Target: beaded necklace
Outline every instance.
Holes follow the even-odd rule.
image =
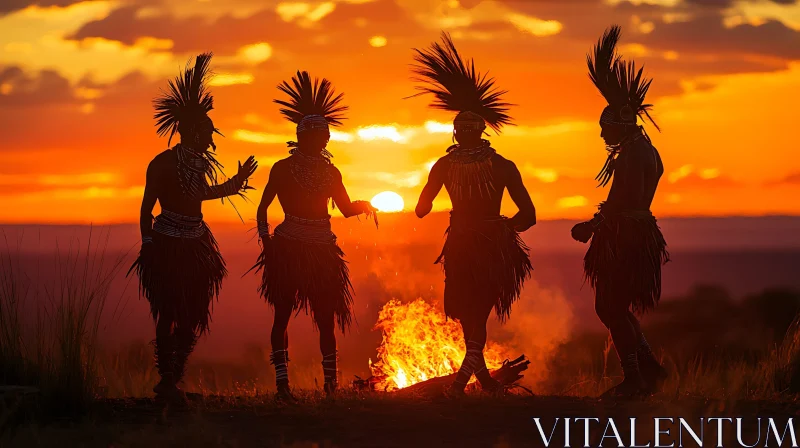
[[[457,198],[463,198],[465,193],[472,198],[473,190],[477,190],[479,196],[489,195],[494,189],[492,171],[492,157],[496,152],[487,140],[481,140],[480,145],[470,148],[466,148],[460,145],[452,145],[447,151],[450,163],[448,174],[449,192]]]

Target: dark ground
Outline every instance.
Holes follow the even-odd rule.
[[[729,403],[688,397],[674,398],[657,396],[638,401],[619,403],[582,398],[525,396],[516,395],[499,398],[477,395],[455,400],[442,398],[400,397],[381,394],[361,394],[349,393],[332,401],[313,395],[303,397],[298,405],[276,405],[270,397],[251,398],[210,397],[196,399],[191,410],[182,412],[162,412],[148,399],[112,400],[99,403],[91,416],[79,422],[58,422],[45,426],[21,426],[12,439],[7,433],[0,445],[11,447],[56,446],[114,447],[211,446],[239,447],[260,446],[325,447],[385,447],[448,446],[471,447],[544,446],[533,419],[540,416],[547,435],[556,417],[598,417],[602,423],[592,425],[591,446],[598,446],[607,418],[613,416],[624,440],[629,440],[629,417],[638,416],[637,439],[641,445],[653,439],[652,417],[682,417],[693,423],[703,416],[744,417],[749,424],[744,433],[755,441],[755,416],[774,417],[782,430],[788,417],[797,417],[799,406],[793,403],[761,402]],[[574,424],[572,446],[583,446],[582,424]],[[716,446],[716,426],[706,428],[705,446]],[[559,425],[551,446],[563,446],[563,426]],[[725,446],[735,446],[735,430],[726,430]],[[618,446],[612,438],[602,446]],[[668,445],[669,437],[663,437],[662,444]],[[695,446],[684,439],[684,446]]]

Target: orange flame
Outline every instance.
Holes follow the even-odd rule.
[[[377,361],[373,363],[370,358],[370,367],[372,374],[378,381],[374,386],[379,390],[401,389],[426,380],[455,373],[459,369],[465,354],[465,343],[461,327],[456,321],[448,320],[443,313],[421,299],[404,304],[396,300],[391,300],[381,309],[374,329],[381,329],[383,334],[382,342],[378,349]],[[487,366],[490,370],[499,368],[506,357],[504,348],[490,343],[484,351]]]

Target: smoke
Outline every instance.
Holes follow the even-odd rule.
[[[550,372],[549,363],[561,344],[567,341],[571,335],[574,317],[572,307],[564,294],[559,289],[542,287],[534,278],[525,283],[520,300],[513,307],[511,318],[502,326],[495,320],[491,320],[488,331],[489,339],[507,348],[508,351],[516,355],[524,353],[531,362],[522,383],[536,391],[539,385],[546,380]]]

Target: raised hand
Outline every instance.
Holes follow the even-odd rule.
[[[584,222],[576,224],[571,231],[572,238],[579,242],[586,243],[590,240],[594,232],[594,228],[590,222]]]
[[[243,190],[253,189],[254,188],[247,185],[247,181],[249,178],[256,170],[258,166],[258,162],[255,160],[254,156],[251,155],[245,162],[243,165],[240,161],[238,164],[238,171],[236,176],[238,180],[244,184]]]

